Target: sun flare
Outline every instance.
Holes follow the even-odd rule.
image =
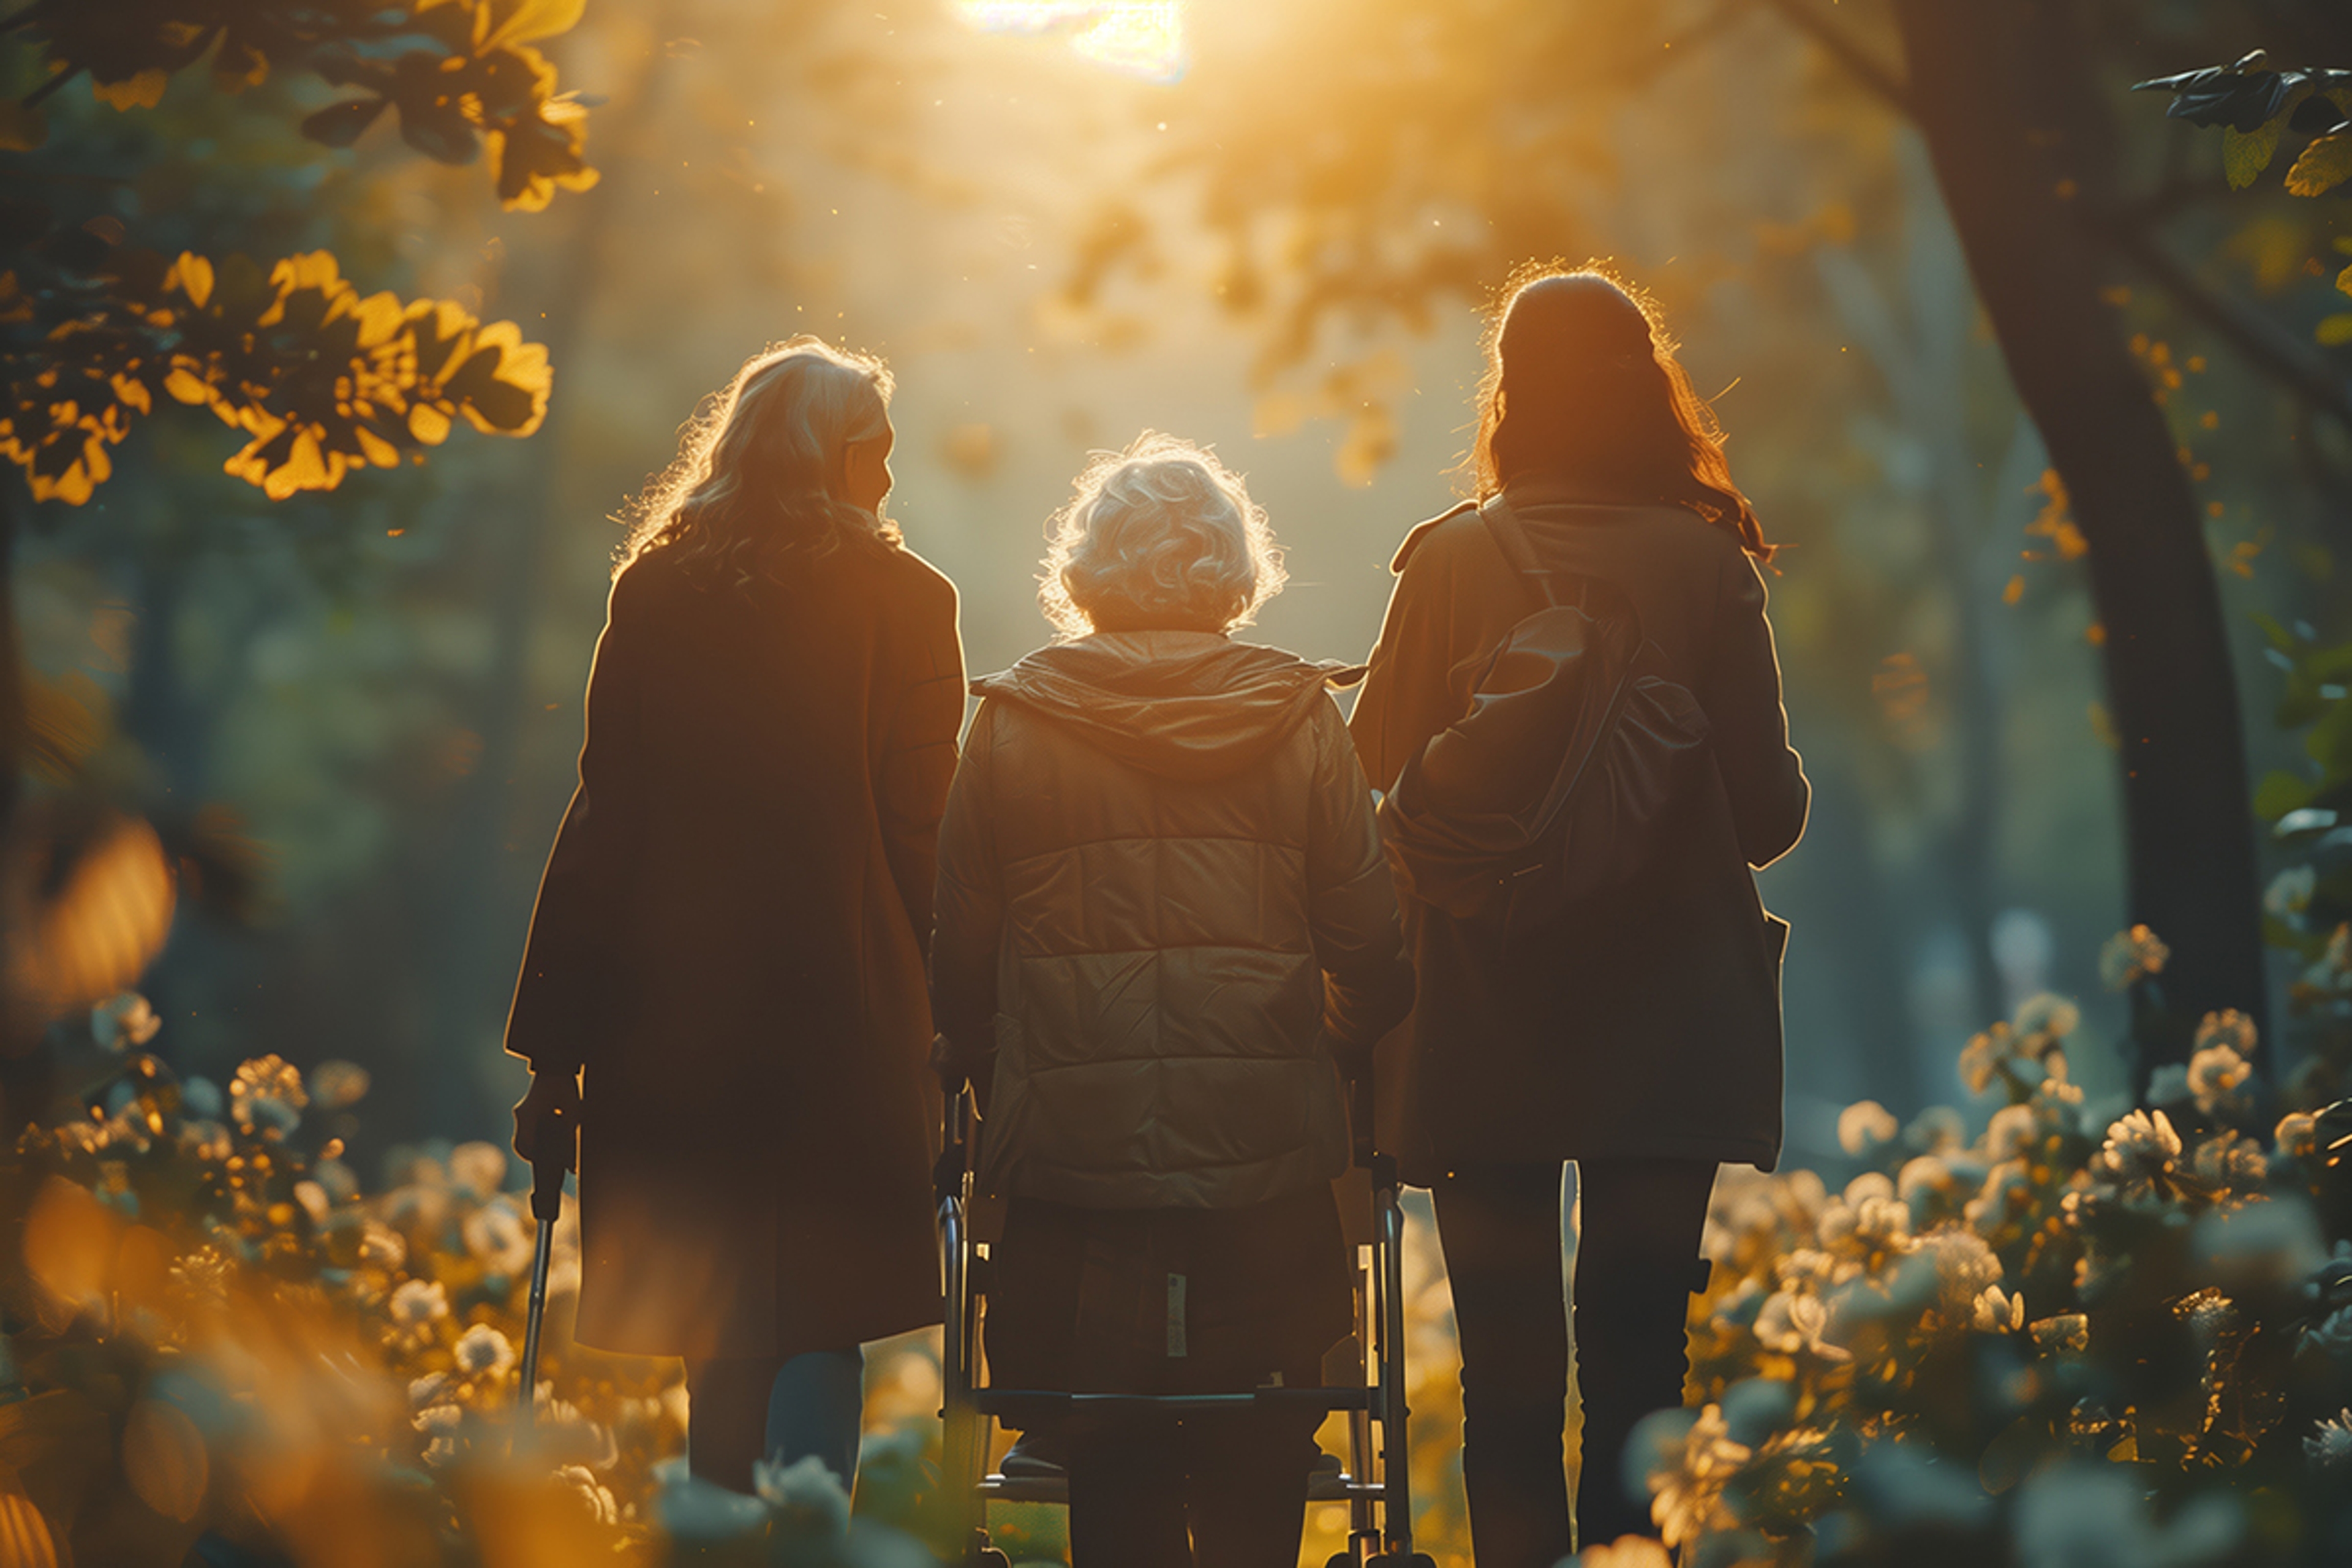
[[[957,0],[956,10],[966,24],[981,31],[1065,36],[1078,55],[1114,70],[1154,81],[1173,81],[1182,75],[1186,63],[1181,0]]]

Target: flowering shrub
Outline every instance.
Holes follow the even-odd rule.
[[[1868,1101],[1841,1117],[1841,1142],[1856,1165],[1841,1188],[1811,1172],[1726,1172],[1717,1185],[1705,1245],[1714,1276],[1694,1309],[1690,1408],[1652,1417],[1629,1460],[1647,1481],[1663,1541],[1694,1564],[2042,1562],[2095,1565],[2342,1562],[2352,1552],[2352,1261],[2338,1139],[2352,1131],[2352,1107],[2293,1111],[2257,1130],[2253,1026],[2234,1012],[2205,1018],[2188,1064],[2157,1075],[2147,1106],[2091,1106],[2069,1076],[2064,1044],[2078,1017],[2070,1003],[2041,997],[1968,1045],[1962,1079],[2000,1102],[1974,1138],[1957,1111],[1931,1108],[1906,1125]],[[2162,969],[2162,943],[2137,931],[2110,951],[2114,978],[2129,984]],[[1587,1568],[1635,1552],[1630,1543],[1586,1552]]]
[[[225,1091],[141,1051],[157,1025],[144,1001],[129,996],[97,1010],[84,1115],[26,1131],[0,1173],[0,1205],[23,1236],[21,1264],[0,1274],[0,1440],[16,1479],[0,1478],[0,1537],[36,1543],[7,1561],[180,1565],[196,1547],[206,1563],[343,1563],[352,1540],[380,1541],[384,1563],[660,1562],[686,1542],[702,1562],[895,1565],[931,1561],[906,1534],[849,1516],[847,1498],[819,1464],[761,1473],[756,1499],[689,1481],[681,1462],[687,1403],[677,1363],[605,1356],[572,1343],[568,1331],[580,1276],[574,1202],[567,1196],[551,1249],[549,1319],[529,1436],[513,1420],[536,1227],[504,1152],[486,1142],[395,1154],[391,1186],[367,1196],[337,1141],[305,1136],[310,1112],[343,1110],[366,1092],[364,1070],[331,1061],[304,1075],[274,1056],[243,1063]],[[913,1436],[878,1434],[872,1490],[908,1520],[919,1518],[936,1477],[918,1423]],[[909,1400],[899,1363],[925,1359],[919,1343],[878,1358],[879,1411],[902,1427],[936,1410],[937,1374]]]

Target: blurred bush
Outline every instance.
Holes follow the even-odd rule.
[[[0,1222],[23,1239],[0,1284],[0,1523],[9,1563],[240,1564],[693,1563],[892,1567],[932,1560],[913,1537],[884,1520],[851,1521],[848,1499],[820,1466],[763,1471],[754,1498],[690,1481],[682,1464],[687,1399],[677,1362],[605,1356],[572,1342],[569,1329],[580,1279],[575,1204],[568,1198],[552,1239],[549,1324],[530,1431],[513,1418],[535,1227],[505,1152],[484,1142],[394,1152],[384,1189],[369,1195],[322,1123],[339,1125],[369,1087],[362,1068],[328,1061],[304,1075],[274,1056],[246,1061],[226,1086],[177,1075],[146,1047],[161,1025],[142,998],[127,994],[92,1012],[88,1040],[58,1054],[60,1110],[25,1133],[0,1171]],[[911,1522],[925,1513],[935,1481],[937,1373],[919,1336],[877,1355],[876,1501]]]
[[[1849,1107],[1839,1126],[1849,1170],[1724,1173],[1707,1223],[1710,1288],[1695,1300],[1688,1406],[1651,1418],[1628,1460],[1665,1544],[1596,1543],[1583,1564],[1876,1563],[2324,1563],[2352,1554],[2352,1105],[2265,1104],[2252,1027],[2234,1013],[2206,1017],[2189,1066],[2158,1077],[2148,1105],[2091,1105],[2067,1067],[2075,1006],[2042,996],[1968,1045],[1961,1077],[1995,1104],[1980,1131],[1948,1107],[1902,1122],[1872,1101]],[[369,1083],[355,1065],[249,1059],[225,1086],[177,1074],[148,1047],[162,1024],[142,998],[127,994],[92,1011],[86,1036],[56,1054],[58,1102],[0,1166],[0,1219],[22,1242],[0,1282],[0,1521],[15,1562],[202,1564],[730,1563],[912,1567],[945,1543],[939,1490],[936,1345],[911,1335],[872,1357],[859,1513],[818,1466],[761,1470],[755,1497],[696,1484],[684,1472],[686,1396],[675,1363],[603,1356],[569,1337],[581,1268],[572,1202],[553,1233],[549,1334],[529,1433],[513,1420],[533,1233],[517,1167],[487,1142],[394,1151],[381,1191],[364,1193],[338,1138]],[[1416,1212],[1408,1260],[1418,1535],[1441,1563],[1467,1562],[1449,1300],[1425,1215]],[[2119,984],[2162,972],[2163,943],[2138,931],[2118,938],[2108,967]],[[1057,1560],[1058,1521],[1001,1519],[1018,1557]],[[1345,1521],[1314,1511],[1303,1561],[1320,1562]]]
[[[2321,1563],[2352,1556],[2352,1248],[2346,1224],[2352,1104],[2263,1110],[2252,1026],[2236,1013],[2205,1017],[2189,1066],[2158,1074],[2147,1106],[2090,1105],[2069,1076],[2065,1043],[2078,1018],[2073,1004],[2042,996],[1968,1045],[1962,1079],[1999,1104],[1979,1134],[1951,1108],[1931,1108],[1906,1126],[1872,1101],[1849,1108],[1839,1131],[1856,1169],[1840,1190],[1813,1173],[1724,1174],[1705,1241],[1714,1277],[1694,1309],[1690,1407],[1653,1416],[1627,1459],[1667,1543],[1704,1568],[1765,1563]],[[2118,938],[2108,967],[2120,984],[2162,970],[2164,947],[2143,930]]]

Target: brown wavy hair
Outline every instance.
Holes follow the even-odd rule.
[[[901,541],[896,523],[843,500],[844,452],[849,444],[885,436],[894,382],[884,362],[803,335],[753,355],[724,387],[707,399],[682,431],[677,457],[619,516],[630,532],[615,553],[615,575],[649,552],[739,584],[773,573],[792,555],[821,556],[846,543],[894,550]]]
[[[1486,331],[1476,435],[1464,468],[1481,500],[1526,473],[1552,472],[1571,476],[1601,495],[1685,507],[1733,533],[1750,555],[1767,561],[1774,552],[1749,502],[1730,478],[1722,431],[1709,405],[1696,395],[1676,357],[1676,347],[1654,297],[1597,261],[1572,268],[1557,260],[1521,266],[1506,284]]]

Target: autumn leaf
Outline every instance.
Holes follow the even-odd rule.
[[[2224,128],[2223,151],[2225,170],[2230,186],[2241,189],[2250,186],[2274,158],[2284,125],[2274,119],[2248,132],[2231,127]]]
[[[2316,138],[2306,146],[2288,172],[2285,184],[2292,195],[2316,197],[2352,177],[2352,134],[2339,133]]]

